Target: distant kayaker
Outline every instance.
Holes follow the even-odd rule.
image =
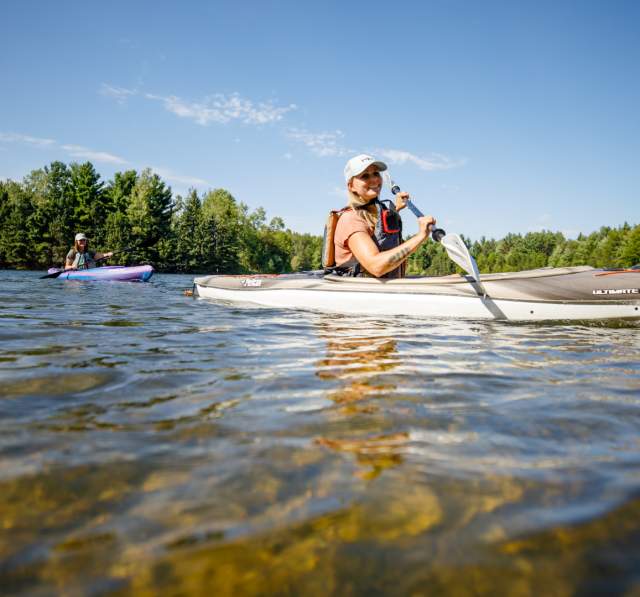
[[[399,192],[395,197],[395,206],[389,201],[380,202],[379,197],[382,187],[382,178],[380,173],[387,169],[387,165],[371,156],[363,154],[354,157],[347,162],[344,171],[348,194],[348,208],[340,217],[336,225],[334,239],[336,268],[345,274],[355,276],[366,275],[395,278],[404,276],[406,259],[428,238],[430,229],[437,221],[431,216],[418,218],[419,232],[415,235],[402,243],[402,223],[398,212],[406,206],[410,195],[406,192]]]
[[[95,260],[111,257],[114,252],[106,252],[106,253],[90,251],[88,247],[88,240],[84,233],[79,233],[75,235],[74,246],[67,254],[65,264],[65,270],[70,269],[87,269],[95,267]]]

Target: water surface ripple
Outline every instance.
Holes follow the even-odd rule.
[[[37,273],[3,271],[0,275],[0,590],[3,595],[286,594],[325,595],[640,594],[640,327],[632,324],[533,324],[341,317],[312,313],[220,304],[184,297],[192,277],[157,275],[147,284],[68,282],[38,279]]]

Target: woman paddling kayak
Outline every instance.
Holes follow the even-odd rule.
[[[106,252],[106,253],[90,251],[88,247],[88,240],[84,233],[79,233],[75,235],[74,246],[67,254],[65,264],[65,270],[74,269],[74,270],[87,269],[95,267],[95,260],[107,258],[112,256],[114,252]]]
[[[348,207],[342,212],[336,226],[334,236],[336,272],[349,276],[369,276],[391,278],[404,277],[406,259],[428,238],[430,228],[437,222],[431,215],[418,218],[419,230],[417,234],[402,243],[402,224],[398,212],[407,205],[409,194],[405,192],[398,193],[395,198],[395,206],[379,200],[382,184],[381,172],[387,169],[387,164],[368,155],[362,154],[348,160],[344,172],[348,194]]]

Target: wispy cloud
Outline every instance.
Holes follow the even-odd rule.
[[[41,147],[48,147],[56,144],[55,140],[44,138],[39,138],[21,134],[11,133],[4,133],[0,132],[0,141],[15,143],[19,143]]]
[[[127,160],[115,155],[106,152],[96,151],[90,149],[79,145],[70,145],[67,144],[59,146],[64,150],[72,157],[85,159],[101,163],[120,164],[128,164]]]
[[[379,148],[374,150],[357,150],[348,148],[344,143],[345,134],[339,130],[327,132],[314,133],[304,129],[292,128],[287,131],[286,137],[302,143],[314,154],[321,157],[343,157],[355,155],[359,153],[370,153],[379,158],[383,159],[391,164],[412,164],[425,171],[434,171],[451,169],[463,165],[466,160],[455,160],[441,154],[433,153],[426,157],[419,156],[404,150]]]
[[[15,143],[32,146],[42,149],[55,149],[65,151],[70,157],[80,158],[102,163],[119,164],[125,164],[128,162],[121,157],[102,151],[96,151],[79,145],[69,144],[60,144],[56,141],[52,139],[35,137],[17,133],[6,133],[0,132],[0,142],[11,143]]]
[[[403,164],[410,163],[425,171],[433,171],[446,170],[464,165],[465,160],[454,160],[446,156],[434,153],[427,157],[421,157],[404,150],[388,149],[377,149],[374,154],[386,160],[392,164]]]
[[[185,118],[205,127],[213,123],[224,124],[235,121],[251,125],[260,125],[279,122],[288,113],[297,109],[295,103],[280,107],[273,102],[255,102],[236,93],[227,94],[217,93],[206,97],[200,101],[188,101],[176,95],[159,95],[102,83],[101,93],[123,104],[130,96],[141,95],[147,99],[160,102],[167,111],[181,118]],[[456,159],[437,153],[418,155],[406,150],[389,148],[367,149],[351,149],[345,143],[345,134],[340,130],[317,132],[310,131],[305,128],[289,128],[285,133],[288,138],[305,145],[312,154],[322,157],[345,157],[359,153],[371,153],[393,165],[409,164],[428,172],[447,170],[459,167],[466,163],[466,159]],[[292,154],[286,153],[286,160]]]
[[[52,149],[61,150],[68,154],[74,158],[80,158],[108,164],[126,164],[127,160],[112,154],[105,151],[96,151],[80,145],[59,144],[55,139],[48,139],[41,137],[33,137],[29,135],[24,135],[20,133],[4,133],[0,132],[0,143],[17,143],[21,145],[27,145],[41,149]]]
[[[342,141],[344,137],[344,133],[339,130],[328,132],[313,133],[305,129],[291,128],[286,133],[287,137],[294,140],[302,143],[314,154],[322,157],[335,156],[345,156],[355,152],[343,146]]]
[[[100,94],[114,99],[120,104],[124,104],[129,97],[134,96],[138,94],[138,90],[129,89],[117,86],[114,86],[106,83],[102,83],[100,90]]]
[[[165,168],[151,167],[152,171],[158,174],[162,178],[178,184],[192,186],[212,186],[208,181],[196,177],[184,176]]]
[[[0,143],[15,143],[31,145],[41,148],[46,148],[63,151],[71,157],[96,162],[117,165],[133,165],[129,161],[119,156],[106,152],[93,150],[84,146],[73,144],[61,144],[56,141],[51,139],[39,138],[16,133],[6,133],[0,132]],[[212,186],[210,182],[200,178],[178,174],[166,168],[157,168],[153,167],[152,170],[165,180],[173,182],[179,185],[196,186]],[[0,152],[7,149],[0,144]]]
[[[198,124],[205,126],[212,123],[225,124],[235,120],[245,124],[256,125],[266,124],[282,120],[285,114],[298,108],[294,103],[287,106],[278,106],[271,102],[261,102],[257,103],[242,97],[237,92],[229,95],[221,94],[211,95],[198,102],[190,102],[173,95],[169,96],[162,96],[151,94],[145,94],[146,98],[162,102],[166,110],[180,117],[192,120]]]
[[[218,93],[207,96],[199,101],[192,101],[186,100],[176,95],[162,95],[150,93],[143,93],[138,90],[118,86],[107,83],[101,83],[100,94],[111,98],[123,105],[130,97],[138,95],[150,100],[161,102],[166,110],[179,117],[191,120],[205,127],[211,123],[224,124],[235,121],[251,125],[261,125],[281,121],[286,114],[297,109],[295,104],[280,106],[271,101],[263,102],[256,102],[242,96],[237,92],[228,94]]]

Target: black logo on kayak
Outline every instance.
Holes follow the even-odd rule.
[[[594,289],[591,294],[598,295],[623,295],[636,294],[640,294],[640,288],[632,288],[628,289]]]

